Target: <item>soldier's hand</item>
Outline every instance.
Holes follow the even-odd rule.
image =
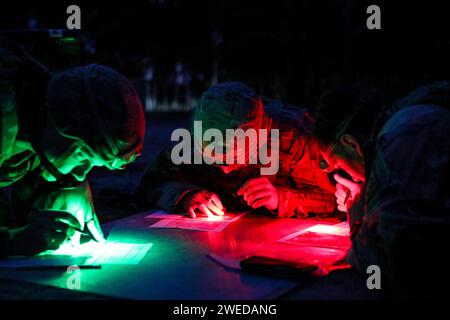
[[[24,227],[10,231],[10,255],[30,256],[38,254],[47,250],[55,250],[70,237],[74,235],[76,229],[80,229],[80,225],[77,219],[67,212],[56,211],[49,213],[41,213],[36,216],[30,224]]]
[[[251,207],[255,209],[262,207],[265,207],[270,210],[276,210],[278,207],[279,198],[278,200],[278,193],[276,189],[269,180],[265,177],[259,177],[257,178],[250,179],[238,190],[237,194],[243,197],[247,204]]]
[[[104,243],[106,241],[102,230],[97,216],[95,212],[91,211],[87,216],[86,220],[86,225],[94,240],[100,243]]]
[[[183,202],[183,207],[188,213],[191,218],[196,218],[197,214],[206,215],[207,217],[222,216],[224,215],[224,207],[221,202],[218,196],[214,193],[204,189],[187,195]]]
[[[334,178],[337,182],[336,187],[336,192],[335,192],[337,207],[338,210],[344,212],[348,212],[348,210],[352,205],[357,198],[358,198],[362,188],[362,185],[354,182],[350,180],[344,178],[337,174],[334,174]]]
[[[72,216],[76,221],[77,219],[78,225],[82,227],[77,227],[77,229],[82,231],[84,230],[88,231],[93,239],[98,242],[102,243],[106,241],[98,219],[96,214],[93,209],[94,208],[87,206],[85,210],[81,210],[82,217],[76,215],[72,212],[61,210],[40,210],[41,214],[53,214],[57,213],[64,214],[68,214]],[[76,238],[72,238],[73,241]],[[75,243],[80,241],[76,241]]]
[[[71,214],[78,221],[81,226],[81,230],[86,232],[95,240],[99,242],[104,242],[105,240],[98,218],[95,211],[90,187],[88,181],[84,181],[73,187],[70,188],[56,187],[49,192],[44,193],[37,205],[38,208],[49,208],[38,210],[43,214],[50,214],[56,212],[65,212]],[[76,237],[72,238],[74,245],[78,242],[76,238],[80,236],[80,233],[76,233]]]

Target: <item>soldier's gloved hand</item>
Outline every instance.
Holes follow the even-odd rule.
[[[362,185],[354,182],[350,180],[344,178],[337,174],[334,174],[334,178],[337,182],[335,195],[336,197],[337,209],[342,212],[347,212],[352,205],[359,196],[362,188]]]
[[[224,216],[224,207],[221,202],[218,196],[214,193],[204,189],[203,189],[187,195],[182,204],[184,208],[188,213],[191,218],[196,218],[197,214],[205,215],[209,217],[220,216]]]
[[[54,212],[58,211],[70,213],[74,217],[75,217],[81,226],[80,230],[87,232],[95,240],[101,243],[105,241],[105,238],[95,211],[90,187],[87,181],[84,181],[74,187],[64,188],[55,187],[55,189],[48,192],[43,193],[42,198],[35,205],[39,208],[46,208],[43,212]],[[80,236],[80,233],[76,233],[76,237],[73,237],[74,243],[77,244],[75,238]]]
[[[93,206],[87,206],[82,210],[73,210],[77,212],[71,212],[64,210],[39,210],[43,214],[56,214],[54,213],[68,214],[76,220],[77,220],[77,231],[85,231],[90,233],[84,233],[85,235],[89,235],[91,238],[100,243],[104,243],[106,241],[102,230],[97,216],[92,207]],[[80,241],[81,232],[76,232],[74,236],[71,236],[71,241],[73,245],[79,245]],[[71,224],[74,228],[73,224]]]
[[[102,230],[97,216],[95,212],[91,209],[86,215],[85,219],[84,220],[86,224],[86,226],[92,236],[92,238],[96,241],[100,243],[104,243],[106,241]]]
[[[38,254],[47,250],[56,250],[69,237],[73,236],[75,232],[75,228],[80,230],[80,225],[76,218],[66,212],[57,211],[53,212],[38,213],[30,224],[21,228],[10,230],[10,255],[30,256]]]
[[[255,209],[262,207],[265,207],[270,210],[276,210],[278,207],[279,198],[278,197],[278,193],[276,189],[269,180],[265,177],[259,177],[257,178],[250,179],[238,190],[237,194],[243,197],[247,204],[251,207]]]

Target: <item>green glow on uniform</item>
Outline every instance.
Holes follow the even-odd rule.
[[[85,212],[85,208],[83,208],[82,203],[79,202],[81,201],[69,201],[67,205],[67,211],[74,215],[75,217],[80,223],[82,227],[83,228],[85,221],[84,222],[84,217],[86,216]]]
[[[102,242],[104,239],[99,222],[96,216],[91,192],[87,182],[81,182],[79,185],[67,188],[60,188],[49,193],[43,198],[36,203],[36,208],[47,211],[51,214],[51,211],[63,211],[74,217],[79,222],[71,221],[64,221],[62,218],[60,221],[67,224],[76,230],[86,232],[96,240]],[[79,244],[81,235],[80,232],[70,232],[68,235],[74,244]]]
[[[81,229],[84,229],[86,216],[92,216],[93,208],[90,200],[88,195],[83,188],[75,188],[69,189],[59,191],[59,194],[54,196],[53,199],[52,207],[45,209],[51,210],[55,210],[64,211],[68,212],[76,218],[80,224]]]

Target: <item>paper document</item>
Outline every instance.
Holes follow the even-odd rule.
[[[87,263],[92,264],[97,264],[104,265],[102,264],[138,265],[145,256],[152,246],[152,243],[140,244],[121,243],[113,242],[108,242],[104,244],[95,243],[95,245],[90,248],[85,249],[87,254],[88,252],[91,256],[87,261]]]
[[[105,265],[109,264],[120,265],[137,265],[145,256],[152,246],[152,243],[141,244],[123,243],[108,241],[102,244],[91,240],[90,242],[75,246],[68,244],[64,244],[57,250],[51,251],[47,251],[37,256],[31,257],[19,257],[0,260],[0,268],[42,267],[49,266],[80,265]]]
[[[347,222],[343,222],[335,225],[318,224],[309,228],[293,233],[284,237],[277,241],[285,243],[316,247],[346,249],[350,247],[351,243],[349,237],[349,228]]]
[[[156,218],[161,220],[149,226],[149,228],[173,228],[190,230],[205,231],[219,232],[223,231],[226,227],[238,219],[245,213],[235,214],[226,214],[223,216],[215,216],[210,218],[206,217],[198,217],[194,219],[188,217],[184,215],[174,214],[170,214],[160,211],[147,215],[145,218]]]

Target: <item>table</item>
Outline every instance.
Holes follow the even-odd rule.
[[[220,233],[171,229],[151,229],[147,227],[152,223],[144,217],[149,213],[141,213],[106,224],[104,228],[109,240],[138,243],[153,242],[153,247],[139,265],[118,266],[105,264],[101,270],[81,270],[81,291],[113,297],[132,299],[232,299],[240,300],[251,299],[272,299],[280,297],[299,285],[298,281],[257,276],[227,269],[206,257],[208,253],[223,255],[250,252],[272,243],[272,249],[278,252],[277,245],[294,250],[295,246],[283,244],[275,244],[277,240],[290,233],[313,225],[317,222],[308,220],[286,219],[279,219],[251,214],[243,216]],[[19,280],[62,288],[67,288],[67,281],[70,275],[63,271],[21,271],[0,269],[0,278]]]

